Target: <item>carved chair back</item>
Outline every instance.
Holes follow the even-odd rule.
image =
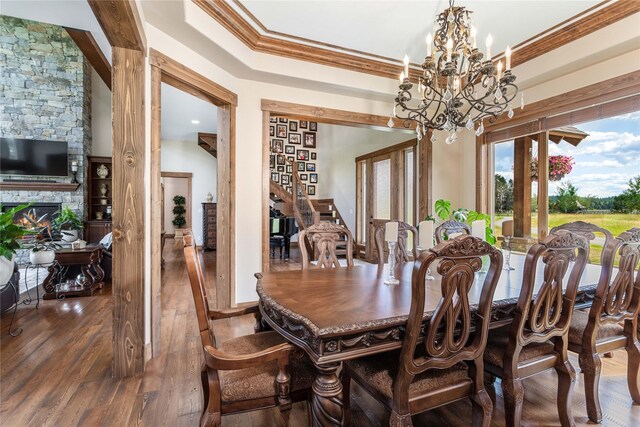
[[[557,337],[556,346],[566,352],[568,340],[568,332],[580,279],[588,259],[589,243],[584,237],[566,230],[557,230],[539,243],[532,246],[528,252],[525,261],[522,285],[510,333],[509,346],[504,355],[512,360],[504,366],[510,366],[514,360],[516,364],[523,346],[535,342],[543,342]],[[541,262],[542,276],[536,273]],[[542,281],[538,286],[536,277],[542,277]],[[565,279],[567,284],[563,292]],[[566,275],[570,268],[568,279]]]
[[[608,323],[618,323],[626,319],[632,323],[637,323],[640,309],[640,228],[633,228],[623,233],[613,240],[609,250],[606,255],[608,259],[606,264],[610,265],[606,279],[599,284],[590,312],[590,326],[585,331],[584,339],[594,344],[600,325]],[[619,265],[618,270],[613,280],[609,280],[612,274],[612,267],[616,252],[619,257]],[[637,325],[630,329],[635,332]]]
[[[304,242],[307,237],[318,256],[314,257],[318,260],[316,265],[311,264],[311,256],[307,250],[306,245],[300,245],[300,249],[302,254],[302,269],[305,270],[311,268],[341,268],[337,254],[337,246],[340,244],[346,244],[346,261],[348,266],[353,266],[353,237],[349,230],[344,226],[329,222],[321,222],[309,226],[302,231],[299,236],[299,241]]]
[[[459,221],[453,220],[448,220],[443,223],[437,227],[435,231],[436,243],[440,243],[446,240],[453,234],[462,234],[471,235],[471,229],[468,224]]]
[[[394,386],[394,396],[407,396],[409,386],[415,375],[430,369],[442,369],[450,367],[462,361],[472,361],[475,366],[475,383],[482,385],[483,377],[483,353],[487,343],[491,309],[494,292],[502,269],[503,259],[500,251],[482,240],[471,236],[458,236],[421,253],[414,265],[412,280],[412,295],[410,312],[401,354],[400,367]],[[425,277],[429,268],[440,276],[441,296],[436,309],[426,327],[422,327],[424,312],[426,286],[434,286],[438,283],[434,281],[425,282]],[[469,299],[469,292],[472,286],[482,286],[481,294],[477,309],[473,312]],[[481,282],[474,284],[477,272],[482,268],[482,256],[488,256],[490,263],[488,271]],[[419,339],[422,339],[424,350],[416,355],[416,348]]]
[[[604,237],[605,240],[603,248],[609,245],[613,240],[613,236],[611,232],[594,224],[582,221],[577,221],[560,225],[551,229],[550,233],[553,233],[558,230],[566,230],[580,235],[586,238],[590,242],[596,239],[596,233],[601,233]],[[605,251],[603,250],[601,257],[601,265],[605,267]],[[603,274],[602,276],[601,274],[600,281],[604,280]]]
[[[198,255],[194,238],[191,229],[185,229],[183,237],[185,261],[189,278],[191,289],[193,296],[201,339],[203,347],[208,346],[216,347],[215,337],[209,322],[209,308],[202,264]]]
[[[396,265],[406,262],[414,261],[417,257],[417,252],[416,248],[417,242],[417,230],[414,226],[402,221],[393,221],[398,222],[398,237],[396,249]],[[393,220],[385,220],[375,219],[371,221],[374,228],[374,233],[379,266],[383,267],[388,257],[388,248],[384,237],[386,223],[390,222]],[[408,248],[409,233],[412,233],[412,248],[410,251]]]

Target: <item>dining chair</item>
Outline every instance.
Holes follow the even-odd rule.
[[[567,223],[557,226],[551,229],[550,233],[553,233],[558,230],[567,230],[585,237],[590,243],[599,239],[596,233],[602,234],[605,241],[601,243],[603,247],[607,246],[613,240],[613,236],[611,232],[594,224],[582,221],[574,221],[576,222]],[[604,265],[604,250],[601,254],[601,265]],[[587,262],[590,263],[589,259]]]
[[[401,350],[353,360],[345,363],[347,376],[356,382],[391,411],[389,426],[412,426],[411,415],[469,397],[473,405],[473,426],[486,426],[490,424],[493,408],[491,399],[485,389],[483,379],[483,353],[487,340],[492,300],[502,267],[502,252],[481,240],[471,236],[460,236],[422,252],[413,266],[411,304]],[[423,325],[426,294],[430,298],[439,298],[436,307],[427,324]],[[474,285],[476,274],[482,268],[482,256],[489,256],[490,264],[488,271],[481,281]],[[469,293],[474,286],[481,286],[480,298],[476,309],[470,300]],[[437,273],[439,282],[424,281],[429,267]]]
[[[640,228],[635,228],[623,233],[603,248],[603,270],[607,272],[600,279],[592,305],[588,312],[575,311],[569,332],[569,350],[579,354],[579,365],[584,375],[585,392],[588,418],[592,421],[598,423],[603,419],[599,398],[599,382],[601,370],[601,362],[600,355],[614,350],[625,349],[628,355],[627,376],[628,385],[632,399],[636,404],[640,404],[640,345],[638,341],[638,317],[640,313]],[[610,281],[616,251],[619,255],[619,266],[614,278]]]
[[[447,220],[438,226],[435,231],[436,243],[439,243],[446,240],[455,234],[455,235],[462,234],[471,235],[471,229],[469,225],[459,221],[455,220]]]
[[[311,254],[309,254],[305,244],[299,245],[302,256],[302,269],[305,270],[311,268],[339,268],[341,267],[338,257],[340,254],[339,246],[345,245],[344,254],[346,258],[347,266],[353,266],[353,237],[349,230],[344,226],[330,222],[319,222],[304,229],[299,235],[298,241],[303,243],[307,237],[313,248],[314,248],[316,264],[311,263]]]
[[[564,230],[558,230],[530,248],[525,259],[522,283],[514,314],[514,319],[510,326],[490,331],[484,357],[488,381],[491,385],[497,376],[502,378],[506,425],[510,427],[520,425],[524,398],[523,379],[553,368],[558,373],[557,405],[562,426],[575,425],[571,411],[573,386],[576,375],[567,355],[569,329],[580,279],[585,267],[589,249],[589,242],[580,235]],[[569,275],[564,287],[567,271]]]
[[[398,222],[398,236],[396,250],[396,265],[406,262],[417,260],[417,252],[416,247],[418,242],[417,235],[418,237],[417,229],[413,226],[403,221],[385,220],[374,219],[372,222],[374,229],[374,234],[378,259],[378,263],[379,267],[383,267],[388,258],[388,250],[384,235],[386,222]],[[408,250],[409,242],[409,232],[412,236],[412,248]]]
[[[230,339],[218,345],[210,320],[227,319],[246,314],[259,313],[257,305],[220,310],[209,309],[203,272],[191,230],[185,230],[184,239],[184,255],[194,301],[205,361],[201,370],[201,377],[204,400],[204,407],[200,420],[200,426],[220,426],[222,415],[278,406],[282,423],[287,426],[292,402],[307,400],[311,385],[315,377],[313,367],[299,350],[287,343],[274,331],[260,332]]]

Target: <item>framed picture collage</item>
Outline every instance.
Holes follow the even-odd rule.
[[[315,196],[317,192],[318,181],[317,166],[318,153],[317,148],[317,122],[298,120],[281,117],[270,117],[270,136],[271,146],[270,165],[271,179],[282,186],[288,191],[292,193],[292,167],[289,163],[285,162],[283,157],[273,153],[281,153],[291,162],[297,162],[297,171],[303,186],[309,196]]]

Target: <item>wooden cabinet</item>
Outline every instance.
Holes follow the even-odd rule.
[[[87,200],[86,202],[88,215],[85,227],[84,240],[91,243],[97,243],[107,234],[111,231],[111,222],[112,196],[112,178],[113,174],[111,157],[88,156],[88,164],[86,181],[87,189]]]
[[[112,225],[111,221],[85,221],[84,240],[91,243],[99,243],[104,236],[112,231]]]
[[[202,208],[203,216],[203,250],[216,250],[216,203],[202,203],[203,209]]]

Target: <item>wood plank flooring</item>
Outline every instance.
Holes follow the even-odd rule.
[[[148,363],[144,375],[120,380],[111,378],[112,352],[112,302],[109,288],[95,297],[71,298],[61,301],[44,301],[37,311],[33,306],[19,306],[15,325],[24,329],[20,337],[14,338],[7,335],[11,312],[2,313],[0,334],[0,426],[36,426],[197,426],[202,405],[199,375],[201,352],[194,310],[180,246],[168,240],[165,249],[166,268],[163,275],[162,316],[162,354]],[[633,406],[626,386],[626,354],[617,351],[613,359],[604,359],[600,394],[604,412],[603,426],[640,426],[640,406]],[[555,399],[556,373],[550,372],[525,381],[526,398],[522,424],[530,426],[556,426],[558,422]],[[471,405],[462,401],[415,417],[414,426],[467,426],[471,417]],[[368,427],[385,425],[388,417],[383,408],[355,385],[352,390],[353,426]],[[223,426],[277,426],[277,412],[272,409],[223,417]],[[252,318],[243,319],[218,321],[215,326],[218,340],[252,332]],[[575,383],[574,414],[578,426],[588,425],[584,400],[582,377]],[[293,406],[291,423],[294,427],[307,425],[307,407],[301,403]],[[497,386],[498,398],[492,426],[504,426],[501,391]],[[209,279],[215,267],[215,252],[206,252],[205,256]],[[295,260],[280,264],[277,268],[299,268]],[[572,356],[572,363],[577,366],[577,359]]]

